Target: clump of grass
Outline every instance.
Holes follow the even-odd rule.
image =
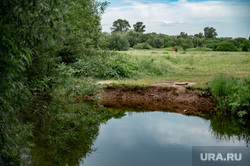
[[[217,76],[212,80],[210,84],[211,92],[214,97],[218,103],[218,110],[223,111],[227,111],[240,117],[249,117],[250,113],[250,77],[242,78],[241,79],[226,75],[220,75],[218,76]]]

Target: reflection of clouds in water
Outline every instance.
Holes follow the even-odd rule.
[[[127,116],[120,119],[114,119],[110,120],[107,124],[101,127],[101,138],[104,142],[107,139],[111,139],[111,143],[118,146],[121,146],[127,149],[133,148],[142,142],[150,141],[151,144],[153,142],[157,145],[162,147],[175,146],[208,146],[219,145],[242,145],[242,143],[230,141],[219,142],[211,135],[211,131],[209,130],[210,122],[201,118],[188,116],[173,113],[152,112],[148,113],[136,113],[131,116]]]

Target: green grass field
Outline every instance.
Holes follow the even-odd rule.
[[[164,49],[142,50],[131,49],[128,51],[120,51],[120,53],[131,55],[130,59],[131,63],[135,64],[137,73],[134,78],[128,79],[123,79],[118,81],[119,84],[147,85],[153,83],[165,82],[166,80],[181,81],[197,82],[199,86],[203,86],[214,78],[214,76],[221,74],[230,75],[236,77],[250,77],[250,52],[226,52],[204,51],[199,51],[189,50],[185,52],[181,51],[177,52],[171,51],[171,49]]]

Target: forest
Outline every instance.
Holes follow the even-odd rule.
[[[141,21],[134,25],[134,29],[130,29],[129,23],[125,20],[120,20],[124,25],[119,28],[119,20],[114,22],[111,34],[102,32],[101,18],[109,3],[90,0],[0,0],[0,106],[0,165],[21,165],[23,154],[29,153],[34,142],[41,141],[46,142],[45,147],[51,147],[51,154],[43,154],[47,157],[52,157],[55,165],[61,165],[63,157],[72,144],[84,143],[86,146],[84,150],[89,150],[98,132],[98,125],[113,117],[122,117],[125,112],[105,112],[98,102],[99,98],[96,94],[102,87],[96,85],[96,81],[102,79],[112,79],[133,78],[138,75],[139,67],[131,60],[131,56],[118,52],[133,49],[141,49],[170,48],[176,51],[186,51],[190,49],[199,49],[203,51],[219,51],[248,52],[250,45],[249,40],[244,38],[227,39],[223,38],[216,38],[217,34],[213,27],[204,27],[204,32],[191,36],[183,32],[176,36],[169,36],[165,34],[149,33],[144,33],[146,28]],[[240,118],[249,117],[250,110],[248,93],[250,89],[250,81],[249,77],[238,78],[226,77],[219,80],[214,80],[215,89],[214,94],[221,102],[227,101],[226,105],[236,113]],[[90,97],[96,102],[92,107],[75,101],[75,96]],[[230,91],[223,90],[224,83],[229,80],[232,82],[225,84]],[[79,146],[75,153],[80,155],[83,153]],[[85,134],[87,138],[78,137]],[[86,135],[87,131],[92,134]]]

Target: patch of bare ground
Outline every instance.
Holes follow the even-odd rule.
[[[174,83],[166,83],[154,84],[150,87],[142,88],[144,87],[109,87],[101,94],[101,104],[107,107],[125,108],[129,108],[141,110],[160,111],[176,112],[178,113],[194,115],[206,114],[210,114],[216,104],[212,100],[209,95],[205,96],[199,96],[200,90],[196,90],[188,89],[181,85],[191,85],[196,83],[178,82],[179,83]]]
[[[108,84],[116,83],[116,81],[106,80],[104,81],[100,81],[95,84],[105,85]]]

